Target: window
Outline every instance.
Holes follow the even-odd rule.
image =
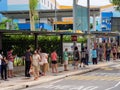
[[[49,0],[48,2],[48,8],[49,6]]]
[[[26,23],[30,23],[30,19],[26,19]]]
[[[44,6],[46,4],[46,0],[44,0]]]
[[[51,3],[51,5],[51,10],[53,7]]]

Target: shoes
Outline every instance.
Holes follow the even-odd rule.
[[[66,71],[70,71],[68,70],[63,70]]]
[[[10,81],[7,79],[5,79],[5,81]]]
[[[38,77],[35,77],[34,80],[38,80]]]

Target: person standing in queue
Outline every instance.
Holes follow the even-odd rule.
[[[97,51],[94,47],[92,51],[92,60],[93,64],[97,64]]]
[[[42,69],[42,75],[45,76],[46,76],[46,72],[48,71],[49,67],[48,59],[48,55],[45,50],[43,50],[45,51],[41,50],[41,55],[40,53],[41,59],[42,64],[43,62]]]
[[[57,73],[58,72],[57,67],[57,56],[58,58],[56,51],[55,50],[51,53],[51,57],[52,69],[52,73]]]
[[[1,65],[2,69],[1,67],[1,79],[7,81],[8,81],[7,76],[7,67],[8,61],[4,55],[2,61]]]
[[[41,60],[40,55],[38,54],[36,50],[35,50],[33,55],[32,56],[32,66],[33,70],[34,80],[37,80],[39,77],[39,73],[40,69],[39,71],[40,67],[39,63]]]
[[[85,67],[86,63],[86,53],[84,49],[84,46],[81,51],[81,60],[80,67]]]
[[[15,56],[13,56],[12,52],[13,54],[13,49],[11,48],[10,47],[7,53],[8,65],[8,77],[10,78],[14,77],[13,72],[13,68],[14,70],[13,64]]]
[[[86,46],[85,49],[85,53],[86,51],[85,60],[86,58],[85,63],[87,65],[89,65],[89,52]]]
[[[74,69],[78,69],[78,62],[80,59],[80,53],[77,46],[75,47],[74,48],[73,54],[74,64]]]
[[[30,77],[29,71],[31,66],[32,57],[32,53],[30,51],[30,47],[28,47],[26,52],[25,55],[25,77]]]
[[[68,49],[66,48],[63,54],[64,64],[64,71],[68,71]]]

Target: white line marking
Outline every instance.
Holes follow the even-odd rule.
[[[107,89],[104,90],[110,90],[118,86],[119,84],[120,86],[120,82],[119,81],[116,85]]]
[[[54,84],[62,81],[63,79],[59,80],[58,80],[51,83],[49,84]]]

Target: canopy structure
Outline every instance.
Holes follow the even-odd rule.
[[[1,11],[0,13],[9,18],[14,19],[29,19],[29,11]],[[51,18],[55,17],[55,11],[56,10],[40,10],[38,11],[39,15],[39,18]],[[73,10],[71,9],[58,9],[56,12],[57,13],[57,17],[73,17]],[[91,13],[90,14],[92,17],[93,13],[96,13],[98,16],[100,12],[100,8],[91,8],[90,11]]]

